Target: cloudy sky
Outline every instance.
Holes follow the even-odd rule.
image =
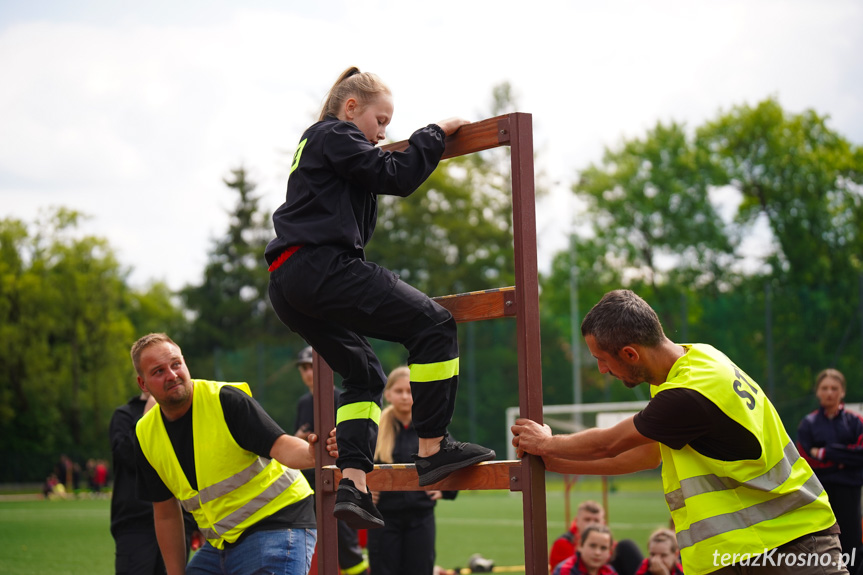
[[[283,201],[288,159],[304,128],[310,124],[334,78],[350,64],[377,73],[390,85],[395,97],[395,115],[388,133],[392,140],[404,139],[419,126],[453,115],[479,121],[488,114],[492,87],[509,80],[518,95],[521,111],[532,113],[539,170],[546,172],[553,192],[539,204],[540,269],[564,245],[576,204],[567,192],[578,170],[600,159],[604,148],[642,134],[658,121],[677,120],[692,128],[732,106],[775,96],[788,112],[810,108],[831,117],[831,126],[858,145],[863,143],[863,7],[859,0],[581,1],[439,0],[435,2],[388,1],[166,0],[4,0],[0,5],[0,216],[33,220],[47,206],[67,206],[91,215],[84,228],[109,240],[136,286],[162,279],[174,288],[199,281],[212,239],[226,230],[227,213],[235,199],[221,181],[231,169],[243,164],[258,183],[263,205],[269,212]]]

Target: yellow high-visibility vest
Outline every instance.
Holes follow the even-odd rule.
[[[224,544],[236,541],[245,529],[277,511],[311,495],[312,490],[304,476],[298,471],[291,469],[272,459],[261,457],[240,447],[233,438],[225,421],[219,397],[219,389],[225,385],[232,385],[252,395],[247,383],[226,383],[203,380],[193,380],[192,420],[194,453],[198,490],[192,488],[183,471],[171,443],[158,408],[150,410],[137,424],[136,433],[144,455],[168,488],[187,511],[191,512],[205,538],[216,548],[222,549]]]
[[[730,361],[725,355],[707,344],[684,345],[687,351],[673,366],[665,383],[651,387],[651,396],[676,388],[689,389],[700,393],[715,404],[727,415],[753,433],[761,445],[761,457],[757,460],[723,461],[704,456],[687,445],[678,451],[660,444],[664,493],[676,530],[684,571],[689,575],[698,575],[713,572],[732,562],[741,562],[804,535],[828,528],[836,521],[822,485],[790,439],[775,409],[758,384]],[[735,553],[738,560],[728,561]]]

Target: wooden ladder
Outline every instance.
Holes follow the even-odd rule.
[[[444,159],[509,145],[511,152],[515,286],[433,298],[452,313],[457,323],[515,316],[517,323],[517,347],[520,415],[542,423],[542,395],[533,148],[531,114],[512,113],[463,126],[455,135],[447,137]],[[458,490],[509,489],[523,493],[524,550],[526,575],[548,574],[546,502],[544,468],[539,457],[529,455],[521,460],[490,461],[460,470],[434,485],[420,488],[414,464],[378,465],[367,477],[368,488],[378,491]],[[316,505],[318,536],[318,575],[338,575],[336,521],[333,515],[336,491],[341,473],[327,453],[322,442],[318,442],[316,454]],[[333,372],[320,356],[314,353],[315,428],[325,437],[324,431],[335,427]],[[408,147],[407,140],[384,146],[386,150],[402,150]]]

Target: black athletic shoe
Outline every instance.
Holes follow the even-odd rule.
[[[428,457],[421,457],[417,454],[412,454],[419,478],[419,486],[426,486],[442,480],[454,471],[480,462],[494,459],[496,455],[493,450],[475,444],[451,441],[447,434],[441,439],[440,450],[436,453]]]
[[[334,509],[334,516],[355,529],[373,529],[383,527],[384,521],[382,516],[375,506],[370,492],[363,493],[358,490],[352,480],[344,478],[339,482]]]

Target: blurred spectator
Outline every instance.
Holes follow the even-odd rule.
[[[578,505],[576,515],[567,532],[556,539],[553,544],[549,554],[549,563],[552,570],[562,562],[570,558],[577,553],[580,536],[586,528],[592,525],[606,525],[604,508],[598,502],[587,500]],[[636,543],[628,538],[615,543],[613,557],[611,564],[619,575],[633,575],[638,568],[643,558],[642,554]]]
[[[801,420],[798,430],[797,442],[798,450],[810,465],[826,491],[841,532],[839,538],[843,553],[857,561],[847,567],[850,573],[856,573],[863,559],[861,519],[861,487],[863,483],[863,422],[858,414],[845,410],[844,401],[846,390],[846,381],[844,375],[836,369],[826,369],[817,374],[815,390],[820,406]]]
[[[635,575],[683,575],[682,567],[679,561],[679,548],[674,531],[666,528],[661,528],[652,533],[648,541],[648,550],[649,556],[645,558]]]
[[[109,432],[113,461],[113,474],[114,480],[111,505],[111,533],[115,541],[115,571],[117,575],[160,575],[166,572],[156,538],[152,503],[138,499],[136,492],[136,473],[135,452],[133,445],[136,423],[142,417],[149,393],[143,392],[115,410],[110,423]]]
[[[614,542],[609,528],[604,525],[591,524],[583,531],[579,540],[578,549],[575,554],[558,565],[553,570],[552,575],[617,575],[616,570],[609,564],[614,548]]]

